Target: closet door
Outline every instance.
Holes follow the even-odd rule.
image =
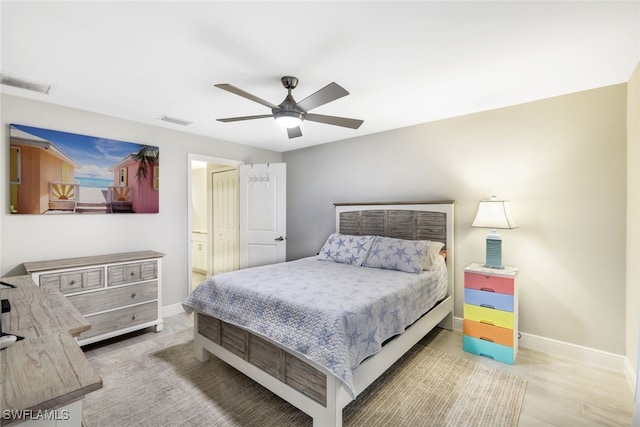
[[[239,265],[238,254],[238,236],[239,232],[238,225],[238,170],[234,169],[212,172],[212,216],[213,262],[213,275],[217,274],[237,270]]]

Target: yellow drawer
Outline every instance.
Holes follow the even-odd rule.
[[[464,318],[478,322],[510,329],[514,329],[514,313],[500,310],[487,308],[468,304],[464,304]]]

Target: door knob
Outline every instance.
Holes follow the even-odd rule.
[[[280,236],[274,239],[276,241],[283,241],[285,240],[283,236]]]

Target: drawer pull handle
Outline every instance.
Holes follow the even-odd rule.
[[[136,297],[136,293],[135,292],[131,294],[131,297],[132,299]]]
[[[488,354],[484,353],[479,353],[479,355],[490,358],[490,359],[494,359],[494,357]]]
[[[493,344],[494,340],[493,339],[485,337],[480,337],[480,339],[485,341],[492,342]]]
[[[486,308],[491,309],[495,309],[495,307],[489,304],[480,304],[480,306]]]
[[[73,285],[77,282],[75,280],[71,280],[70,283],[70,285]]]
[[[132,315],[132,320],[136,320],[137,316],[138,315],[133,314],[135,315]]]
[[[480,320],[480,324],[481,323],[488,325],[494,326],[496,325],[492,322],[484,320]]]
[[[134,272],[131,272],[130,275],[131,276],[133,277],[135,274]]]
[[[495,290],[491,288],[487,288],[483,287],[479,289],[482,291],[490,292],[494,292],[495,294]]]

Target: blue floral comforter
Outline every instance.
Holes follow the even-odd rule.
[[[216,275],[209,278],[190,294],[182,303],[187,313],[196,310],[257,333],[318,364],[344,382],[351,395],[355,399],[352,375],[363,360],[379,351],[384,341],[402,332],[446,295],[447,273],[445,261],[441,259],[432,271],[425,271],[419,274],[349,265],[310,257],[295,261],[252,268]]]

